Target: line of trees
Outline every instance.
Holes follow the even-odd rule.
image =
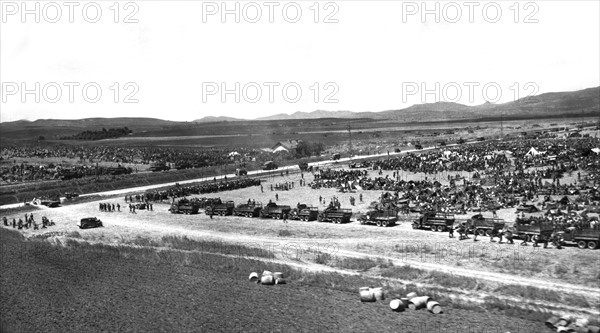
[[[133,132],[127,126],[122,128],[112,128],[108,129],[104,128],[100,131],[85,131],[69,136],[65,136],[59,138],[62,140],[98,140],[112,138],[116,138],[128,135]]]

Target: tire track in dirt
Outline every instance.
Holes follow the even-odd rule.
[[[600,298],[598,289],[589,287],[564,283],[551,282],[537,279],[514,275],[463,268],[440,264],[421,262],[417,260],[403,259],[387,256],[337,248],[327,248],[329,254],[352,258],[362,258],[381,259],[392,262],[396,266],[409,266],[420,269],[448,273],[458,276],[474,278],[505,285],[513,284],[551,290],[587,298],[591,295],[597,295],[596,299]],[[233,244],[253,246],[267,245],[271,249],[275,248],[274,244],[288,244],[305,245],[305,248],[314,248],[315,244],[324,243],[328,241],[339,243],[345,243],[339,239],[327,239],[293,238],[254,236],[202,230],[193,230],[176,226],[151,224],[142,222],[133,222],[112,221],[113,224],[118,224],[125,227],[138,229],[144,231],[157,231],[163,234],[174,234],[201,239],[215,240]],[[291,264],[295,262],[282,252],[274,254],[285,264]],[[323,270],[323,265],[303,263],[304,267]],[[559,304],[544,303],[559,308],[566,308],[567,306]],[[502,296],[508,300],[517,301],[516,297],[512,299],[507,296]],[[577,308],[578,311],[588,312],[582,308]],[[337,272],[344,271],[334,268],[330,268]],[[599,315],[600,311],[590,310]],[[415,284],[411,280],[404,282]],[[365,241],[370,240],[365,237]]]
[[[132,244],[125,244],[135,248],[147,248],[154,249],[158,251],[172,251],[184,253],[199,253],[203,254],[216,255],[233,259],[240,258],[265,262],[282,265],[286,265],[302,271],[335,273],[348,276],[359,276],[382,281],[399,283],[405,285],[411,284],[419,288],[434,290],[439,292],[443,292],[449,297],[454,300],[465,304],[474,303],[484,305],[486,297],[492,296],[500,300],[508,302],[512,306],[527,310],[533,307],[558,313],[562,315],[579,315],[583,314],[587,315],[600,316],[600,311],[593,309],[566,305],[547,301],[533,300],[526,300],[516,297],[483,292],[477,292],[456,288],[449,288],[433,284],[423,283],[397,278],[386,277],[370,274],[360,273],[353,271],[305,261],[292,261],[282,256],[278,258],[269,258],[218,253],[205,251],[193,250],[183,250],[166,247],[141,246]],[[119,246],[123,245],[104,241],[92,241],[81,239],[73,239],[81,242],[85,241],[91,244],[102,244],[110,246]],[[63,239],[68,238],[63,236],[53,237],[55,239]],[[64,242],[58,244],[64,245]]]

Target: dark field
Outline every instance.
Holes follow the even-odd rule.
[[[90,332],[97,331],[240,331],[396,332],[551,332],[538,320],[527,320],[503,314],[500,310],[472,310],[453,308],[451,304],[444,304],[444,313],[435,316],[424,310],[395,313],[389,310],[388,301],[373,303],[360,303],[356,289],[366,285],[377,286],[377,282],[360,277],[344,277],[331,273],[308,273],[275,263],[194,252],[171,250],[158,251],[154,248],[79,244],[73,240],[57,246],[44,241],[25,241],[20,234],[1,228],[0,233],[2,242],[1,281],[1,295],[2,331]],[[284,272],[289,278],[289,284],[280,286],[264,286],[246,281],[250,271],[261,272],[265,269]]]

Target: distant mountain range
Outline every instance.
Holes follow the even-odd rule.
[[[365,118],[411,122],[461,120],[500,117],[547,117],[572,114],[578,116],[585,114],[600,112],[600,86],[572,92],[566,92],[546,93],[535,96],[522,98],[516,101],[499,104],[486,103],[475,106],[470,106],[457,103],[443,102],[420,104],[403,109],[373,112],[329,111],[320,110],[309,112],[303,112],[299,111],[292,114],[286,114],[282,113],[265,117],[258,118],[254,120],[288,120],[330,118],[352,119]],[[238,121],[245,120],[231,117],[211,117],[195,120],[195,122]]]
[[[319,110],[311,112],[296,112],[292,114],[278,114],[253,120],[241,119],[223,116],[215,117],[211,116],[188,122],[171,121],[153,118],[90,118],[73,120],[43,119],[32,121],[21,120],[17,121],[0,123],[0,139],[30,139],[42,136],[49,139],[76,134],[84,130],[99,130],[126,126],[133,131],[133,135],[138,135],[145,132],[154,133],[166,130],[171,131],[175,129],[179,130],[195,127],[201,128],[207,124],[219,122],[259,122],[329,118],[353,119],[366,118],[383,121],[387,120],[397,122],[436,122],[485,119],[505,117],[510,118],[527,118],[574,117],[595,115],[600,116],[600,86],[577,91],[549,93],[523,98],[516,101],[500,104],[487,103],[475,106],[469,106],[456,103],[443,102],[415,105],[404,109],[373,112],[329,111]]]

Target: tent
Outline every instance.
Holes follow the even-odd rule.
[[[594,148],[590,150],[596,154],[600,154],[600,148]]]
[[[527,156],[537,156],[541,154],[541,152],[540,152],[533,147],[524,155]]]

